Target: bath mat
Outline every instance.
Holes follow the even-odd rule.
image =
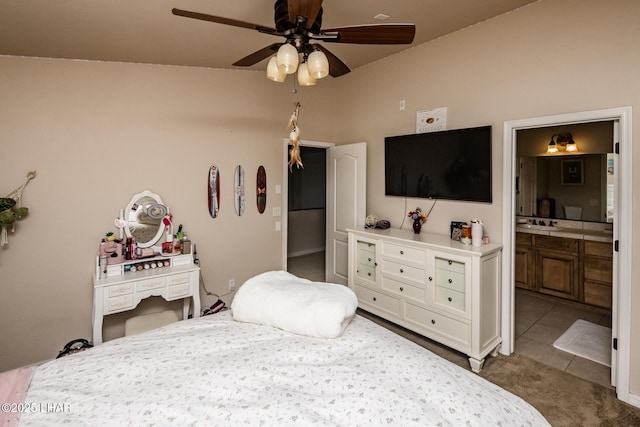
[[[611,344],[612,332],[610,328],[598,325],[579,319],[554,342],[553,346],[561,350],[578,356],[610,367],[611,365]]]

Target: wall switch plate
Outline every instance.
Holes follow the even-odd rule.
[[[401,100],[399,104],[399,109],[401,110],[405,110],[405,100]]]
[[[277,217],[281,216],[281,208],[279,207],[276,207],[272,208],[272,213],[273,217]]]
[[[234,291],[235,289],[235,279],[230,279],[229,282],[229,289],[230,291]]]

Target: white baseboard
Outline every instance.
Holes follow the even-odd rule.
[[[314,248],[297,251],[288,253],[287,256],[288,258],[301,256],[325,251],[325,247],[320,247],[318,248]]]
[[[636,407],[640,408],[640,395],[638,395],[630,394],[628,403]]]

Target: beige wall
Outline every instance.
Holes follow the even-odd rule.
[[[0,174],[3,193],[19,185],[27,169],[38,169],[40,176],[26,188],[25,202],[34,212],[11,238],[10,248],[0,252],[1,325],[0,370],[52,356],[67,339],[90,335],[91,295],[90,275],[97,242],[132,194],[147,187],[160,193],[197,244],[207,285],[222,294],[230,277],[240,283],[251,274],[280,266],[281,236],[274,231],[274,218],[247,209],[246,217],[234,217],[231,198],[223,196],[222,205],[228,207],[217,220],[209,219],[205,208],[204,183],[207,166],[214,161],[229,172],[240,162],[250,171],[262,163],[268,168],[270,195],[274,184],[280,182],[283,129],[293,103],[290,87],[269,83],[258,73],[134,65],[0,58],[0,142],[4,159]],[[493,124],[493,204],[438,202],[426,227],[427,233],[448,234],[449,221],[482,217],[492,241],[502,242],[502,133],[503,121],[630,105],[634,107],[634,121],[640,124],[640,51],[636,46],[640,35],[640,3],[634,0],[603,2],[596,0],[544,0],[362,68],[303,92],[302,138],[341,142],[368,141],[367,210],[399,226],[406,213],[403,199],[383,196],[383,137],[415,132],[415,110],[448,106],[448,128]],[[631,393],[640,395],[640,338],[632,342]],[[634,308],[640,305],[638,282],[631,283]],[[430,206],[422,200],[409,200],[407,208]],[[632,318],[632,332],[640,331],[640,313]],[[406,110],[399,111],[399,100],[406,100]],[[634,231],[634,242],[640,242],[640,230]],[[282,202],[271,197],[268,208]],[[635,266],[633,277],[640,277],[640,266]],[[634,211],[638,209],[638,198],[633,198]],[[633,184],[640,189],[638,173]]]
[[[349,117],[350,127],[343,129],[349,141],[368,141],[367,209],[399,226],[409,207],[430,207],[430,203],[420,199],[409,199],[406,210],[403,198],[385,197],[382,169],[384,164],[384,136],[415,133],[416,110],[438,107],[448,107],[448,128],[493,125],[493,204],[438,201],[424,231],[443,235],[448,233],[450,221],[483,218],[491,240],[502,242],[502,220],[502,202],[503,127],[504,121],[633,105],[633,122],[640,124],[640,51],[636,46],[640,35],[640,3],[634,0],[603,2],[596,0],[543,0],[516,11],[471,27],[362,68],[339,79],[343,99],[342,114]],[[640,394],[640,316],[638,310],[632,310],[631,377],[631,394]],[[639,282],[632,283],[632,307],[640,307]],[[636,131],[633,141],[635,146],[634,163],[640,165],[640,150]],[[634,229],[634,254],[639,251],[640,229]],[[640,188],[640,173],[634,175],[634,188]],[[635,265],[632,277],[640,277],[640,265]],[[406,110],[399,111],[399,100],[406,100]],[[634,211],[638,210],[638,197],[633,198]]]
[[[28,170],[37,169],[38,176],[25,190],[23,204],[31,209],[29,217],[19,222],[15,233],[9,235],[9,245],[0,251],[0,371],[55,356],[65,343],[77,337],[91,337],[92,287],[91,280],[98,243],[107,231],[114,231],[113,221],[135,193],[148,189],[159,193],[172,212],[177,223],[181,223],[197,247],[207,289],[220,295],[228,292],[229,278],[239,284],[255,273],[282,268],[282,235],[276,229],[271,207],[282,206],[281,195],[275,195],[275,184],[283,184],[283,141],[294,100],[302,101],[301,126],[304,132],[326,140],[334,138],[318,121],[333,122],[324,103],[331,91],[301,89],[296,97],[291,92],[291,86],[269,83],[262,73],[129,64],[0,57],[0,160],[0,194],[4,195],[22,184]],[[206,183],[208,168],[213,162],[221,168],[222,191],[220,216],[214,220],[207,211]],[[245,216],[236,217],[231,190],[233,170],[238,163],[246,168],[247,195]],[[267,170],[268,198],[266,213],[259,215],[251,190],[256,184],[256,170],[261,163]],[[105,318],[105,339],[122,336],[125,314]],[[144,300],[138,311],[154,310],[154,301]],[[203,295],[203,306],[212,304],[216,297]],[[222,299],[230,302],[232,294]]]

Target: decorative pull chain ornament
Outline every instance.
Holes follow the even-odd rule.
[[[301,140],[299,139],[300,133],[300,128],[298,127],[298,123],[300,104],[299,102],[296,102],[294,112],[289,120],[288,126],[289,132],[290,130],[289,138],[292,147],[289,151],[290,157],[289,166],[290,172],[294,164],[296,165],[298,169],[302,166],[304,168],[301,158],[299,145]]]

